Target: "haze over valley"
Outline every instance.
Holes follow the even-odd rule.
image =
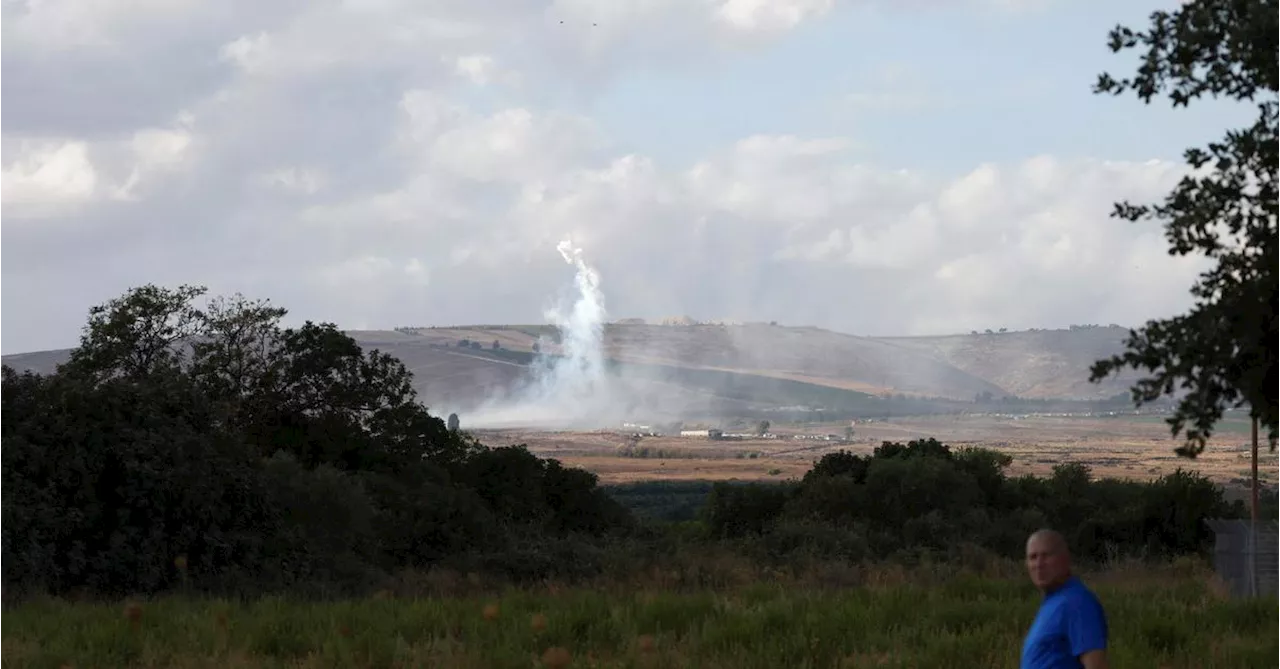
[[[1039,400],[1101,401],[1126,393],[1129,374],[1089,383],[1088,366],[1095,360],[1119,351],[1127,330],[1115,326],[932,337],[859,337],[815,328],[760,324],[653,325],[615,322],[602,327],[604,356],[619,387],[614,414],[589,423],[612,424],[625,418],[735,416],[793,407],[825,408],[839,415],[877,415],[881,410],[866,395],[955,400],[902,406],[895,412],[983,411],[983,403],[1010,397]],[[488,399],[511,394],[537,373],[535,348],[551,357],[563,354],[555,326],[541,325],[489,325],[348,332],[364,347],[384,351],[402,360],[414,375],[415,388],[432,411],[455,410],[465,415]],[[4,365],[48,373],[67,357],[67,349],[3,356]]]

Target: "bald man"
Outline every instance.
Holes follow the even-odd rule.
[[[1108,626],[1104,610],[1096,596],[1072,574],[1070,555],[1065,537],[1053,530],[1040,530],[1030,535],[1026,545],[1026,563],[1031,581],[1044,595],[1036,617],[1025,638],[1021,658],[1021,669],[1107,669]]]

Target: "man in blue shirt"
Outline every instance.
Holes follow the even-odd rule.
[[[1031,581],[1044,595],[1039,611],[1025,638],[1021,656],[1021,669],[1107,669],[1108,626],[1104,610],[1096,596],[1071,573],[1071,561],[1066,539],[1054,530],[1040,530],[1031,535],[1026,544],[1026,562]]]

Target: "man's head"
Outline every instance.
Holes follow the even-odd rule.
[[[1026,561],[1029,575],[1034,585],[1042,591],[1053,590],[1065,583],[1071,575],[1070,556],[1066,540],[1060,533],[1053,530],[1044,529],[1033,533],[1028,539],[1026,545]]]

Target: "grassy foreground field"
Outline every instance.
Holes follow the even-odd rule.
[[[961,575],[922,585],[900,577],[869,579],[859,588],[827,589],[779,581],[717,591],[678,591],[557,589],[513,590],[501,594],[422,598],[379,597],[322,604],[271,598],[246,603],[173,597],[133,605],[33,601],[6,610],[3,616],[3,667],[450,667],[490,669],[542,667],[686,667],[752,669],[839,667],[1016,667],[1021,636],[1033,617],[1038,597],[1022,578]],[[1108,609],[1112,634],[1112,667],[1275,667],[1278,643],[1276,598],[1228,602],[1202,573],[1086,574]]]

